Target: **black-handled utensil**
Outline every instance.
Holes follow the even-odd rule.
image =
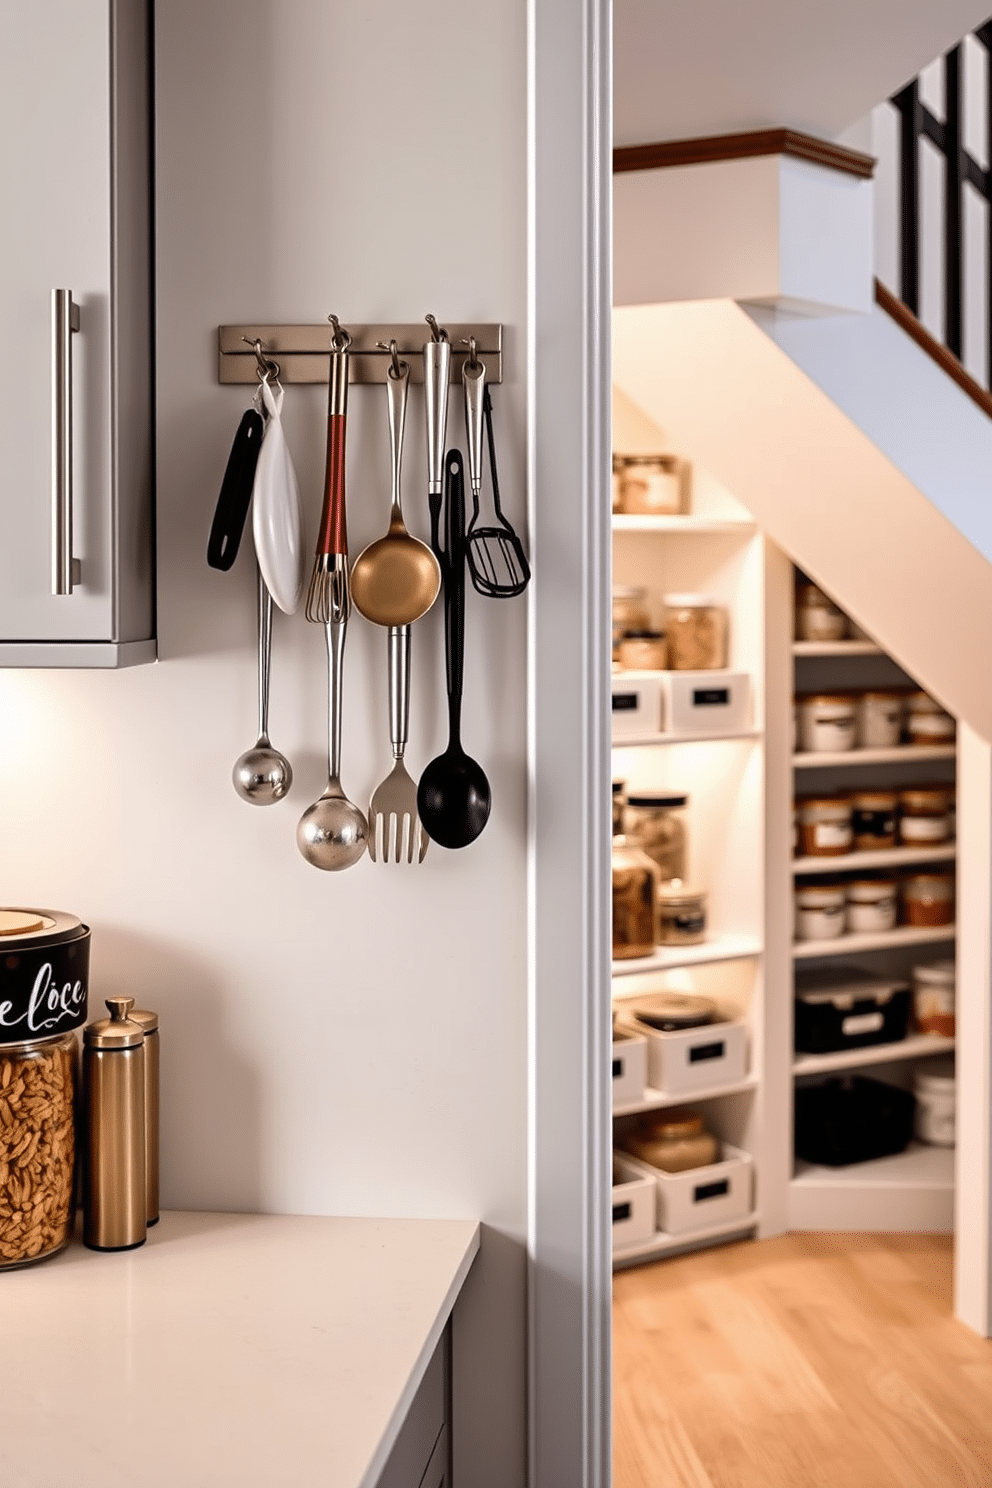
[[[253,407],[245,412],[234,437],[208,539],[207,561],[210,566],[221,571],[228,571],[233,565],[238,553],[251,500],[254,481],[264,430],[264,417]]]
[[[473,514],[466,537],[466,554],[473,585],[484,597],[512,597],[524,592],[530,577],[530,568],[520,540],[503,514],[500,501],[492,416],[492,403],[483,363],[479,360],[475,369],[467,361],[463,370],[463,382],[465,387],[470,477],[473,497]],[[481,429],[485,419],[492,481],[495,524],[481,525],[482,451]]]
[[[464,464],[460,451],[450,450],[445,461],[444,515],[446,543],[444,569],[446,678],[449,716],[449,742],[446,750],[427,765],[420,779],[417,798],[420,821],[430,837],[442,846],[455,849],[467,846],[479,836],[486,824],[491,810],[491,789],[482,766],[463,750],[460,738],[464,659],[465,537],[464,514]]]

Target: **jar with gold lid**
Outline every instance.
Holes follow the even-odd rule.
[[[707,1130],[702,1116],[688,1112],[677,1115],[664,1115],[643,1119],[639,1127],[627,1135],[624,1145],[630,1153],[651,1166],[670,1173],[686,1171],[716,1163],[719,1155],[719,1145],[714,1135]]]

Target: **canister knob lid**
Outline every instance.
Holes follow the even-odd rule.
[[[128,1015],[129,1019],[140,1026],[146,1035],[159,1030],[159,1015],[151,1010],[132,1008]]]
[[[106,999],[105,1003],[111,1015],[109,1019],[98,1020],[84,1028],[84,1042],[89,1047],[109,1049],[124,1049],[139,1046],[144,1042],[144,1031],[141,1025],[131,1019],[130,1014],[134,1004],[134,998],[119,996]]]

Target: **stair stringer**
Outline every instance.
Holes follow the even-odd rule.
[[[613,381],[666,432],[674,449],[685,451],[707,468],[751,511],[762,529],[928,690],[984,740],[992,740],[992,688],[989,684],[989,651],[992,646],[992,564],[827,393],[799,368],[744,309],[728,299],[614,309]],[[849,317],[854,326],[870,317]]]

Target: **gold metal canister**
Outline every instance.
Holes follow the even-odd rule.
[[[111,1017],[88,1025],[84,1031],[84,1068],[83,1072],[86,1148],[83,1174],[84,1242],[89,1248],[100,1250],[132,1249],[146,1240],[145,1097],[145,1031],[129,1017],[134,1001],[131,997],[116,997],[105,1000]]]
[[[149,1227],[159,1221],[159,1120],[160,1098],[160,1039],[158,1014],[142,1009],[132,1009],[128,1015],[131,1021],[140,1025],[144,1032],[145,1068],[145,1155],[146,1177],[146,1220]]]

